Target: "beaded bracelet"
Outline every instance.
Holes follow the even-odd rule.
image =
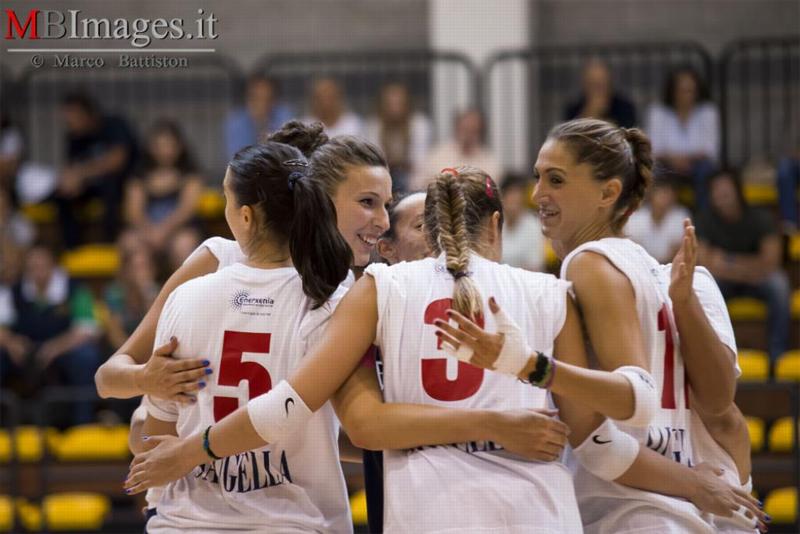
[[[221,460],[222,458],[218,456],[211,450],[209,440],[209,436],[210,430],[212,425],[209,425],[205,430],[203,436],[203,449],[209,457],[215,460]]]

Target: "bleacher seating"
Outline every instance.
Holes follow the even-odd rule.
[[[741,381],[766,381],[769,377],[769,358],[766,352],[755,350],[740,349],[738,357],[739,365],[742,371]]]

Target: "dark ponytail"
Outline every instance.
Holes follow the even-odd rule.
[[[293,186],[294,204],[294,213],[289,240],[290,253],[295,267],[301,276],[304,293],[315,301],[315,307],[321,306],[337,288],[346,277],[350,266],[353,262],[351,249],[337,229],[337,220],[335,208],[331,199],[318,181],[310,179],[306,176],[296,181]]]
[[[259,241],[270,239],[282,245],[288,244],[293,263],[301,277],[304,293],[314,301],[314,306],[319,307],[327,300],[346,276],[351,262],[351,251],[338,231],[335,209],[322,185],[308,176],[308,163],[300,150],[295,147],[276,142],[267,142],[263,144],[249,146],[237,152],[229,164],[229,187],[239,206],[250,205],[259,228],[251,243],[241,244],[247,249],[257,245]]]

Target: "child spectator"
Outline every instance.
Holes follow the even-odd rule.
[[[664,178],[655,180],[648,194],[648,202],[632,214],[625,228],[628,237],[642,246],[652,256],[661,263],[670,263],[681,245],[684,233],[683,221],[690,216],[688,210],[677,204],[677,196],[673,184]]]
[[[147,147],[143,155],[143,161],[135,178],[129,182],[125,199],[125,212],[128,223],[139,232],[154,250],[159,253],[165,252],[176,232],[191,221],[194,216],[197,203],[202,192],[202,182],[195,164],[180,130],[176,124],[168,121],[162,121],[154,126],[149,135]]]
[[[413,111],[408,88],[401,83],[389,83],[381,89],[378,114],[366,124],[366,138],[381,147],[385,154],[392,177],[393,189],[400,192],[407,192],[410,178],[417,170],[430,146],[432,131],[430,120],[422,113]]]

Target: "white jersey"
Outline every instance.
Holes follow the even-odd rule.
[[[680,346],[668,292],[661,279],[661,266],[639,245],[628,239],[620,238],[608,238],[586,243],[575,249],[563,260],[560,277],[565,278],[571,260],[581,252],[590,251],[604,256],[630,280],[635,293],[636,307],[646,351],[646,362],[657,386],[660,404],[648,428],[642,429],[616,423],[619,428],[636,438],[641,444],[675,461],[691,467],[696,463],[693,455],[687,378],[680,352]],[[579,465],[575,465],[575,485],[585,531],[600,534],[623,532],[652,533],[714,532],[696,507],[685,500],[634,489],[597,478]]]
[[[711,273],[705,267],[696,267],[693,282],[694,292],[711,326],[721,342],[731,350],[733,355],[731,362],[737,378],[742,374],[736,356],[738,352],[733,329],[725,301]],[[752,489],[752,480],[742,486],[737,465],[731,457],[711,436],[696,411],[691,411],[691,438],[695,464],[705,463],[724,468],[723,479],[731,485],[740,487],[749,494]],[[718,532],[731,533],[754,533],[755,529],[745,529],[726,518],[710,515],[706,518],[713,523]],[[662,265],[660,279],[662,286],[668,290],[670,281],[672,264]]]
[[[176,422],[178,435],[182,437],[202,431],[288,376],[320,335],[334,307],[344,292],[343,288],[323,307],[312,311],[312,302],[303,294],[300,277],[294,268],[256,269],[239,263],[181,285],[169,297],[160,318],[155,342],[158,347],[174,335],[179,341],[176,358],[206,356],[214,373],[208,377],[208,386],[200,391],[195,404],[183,405],[146,397],[149,413],[158,419]],[[345,484],[338,460],[338,429],[331,406],[327,404],[313,416],[303,431],[266,447],[202,465],[185,477],[166,486],[155,516],[147,524],[150,533],[165,533],[189,530],[193,532],[351,532],[352,528]]]
[[[528,462],[512,458],[493,442],[473,442],[403,451],[384,451],[384,526],[387,533],[451,533],[474,532],[513,533],[568,533],[582,532],[570,474],[561,463]],[[454,282],[441,256],[390,266],[374,263],[365,272],[374,277],[377,290],[378,320],[376,340],[382,354],[384,378],[384,397],[387,402],[421,403],[454,408],[491,409],[548,408],[548,392],[523,383],[514,377],[477,368],[450,357],[438,347],[433,322],[438,318],[446,319],[445,311],[450,308]],[[477,284],[484,299],[484,309],[488,310],[487,300],[491,295],[522,328],[531,347],[552,354],[554,341],[565,322],[568,284],[549,275],[534,273],[495,263],[473,254],[469,266],[470,276]],[[493,315],[486,314],[486,329],[495,330]]]
[[[201,253],[202,249],[208,249],[211,254],[215,256],[219,263],[218,270],[233,264],[245,261],[246,257],[242,251],[238,243],[234,240],[226,239],[218,236],[209,238],[199,245],[187,258],[183,264],[187,263]]]

